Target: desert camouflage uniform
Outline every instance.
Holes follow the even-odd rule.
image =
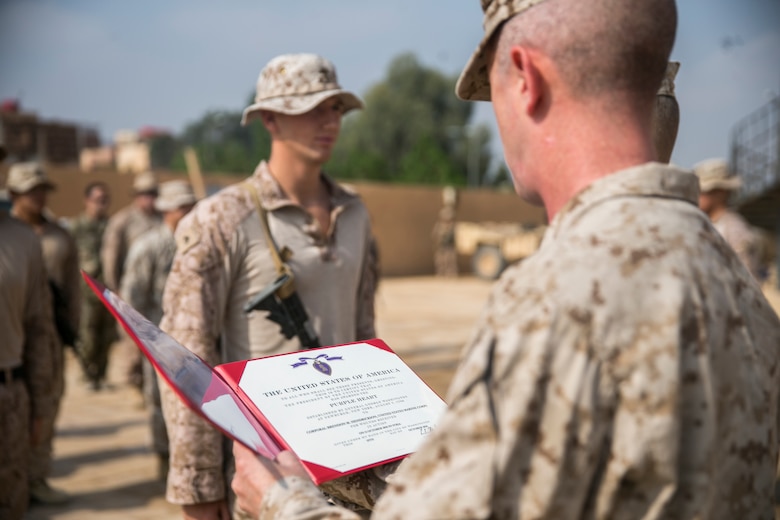
[[[252,199],[245,187],[236,184],[201,202],[181,222],[176,232],[177,253],[164,293],[162,329],[212,365],[301,349],[298,338],[285,339],[278,325],[266,319],[266,311],[243,314],[242,306],[276,278],[277,273]],[[293,252],[288,264],[294,273],[300,298],[323,345],[336,344],[374,337],[374,298],[378,277],[378,267],[368,212],[358,197],[323,176],[331,195],[331,230],[325,235],[311,214],[289,201],[263,161],[249,180],[257,188],[263,207],[267,209],[271,233],[280,248],[287,247]],[[171,466],[168,480],[167,499],[173,503],[188,504],[209,502],[226,498],[229,484],[224,469],[233,460],[224,453],[222,436],[191,411],[164,386],[163,406],[171,444]]]
[[[457,254],[455,235],[455,231],[456,225],[454,219],[454,209],[444,207],[441,211],[438,219],[434,226],[432,233],[434,244],[434,262],[435,272],[437,276],[453,277],[458,275]]]
[[[124,273],[126,257],[133,242],[144,233],[160,224],[162,218],[157,214],[149,217],[134,206],[124,208],[110,218],[104,233],[101,251],[101,258],[105,283],[111,290],[118,290]]]
[[[40,241],[28,226],[0,212],[0,330],[3,334],[3,340],[0,344],[0,369],[4,371],[23,366],[25,376],[13,382],[7,373],[4,377],[7,381],[0,384],[0,488],[0,518],[22,518],[28,504],[29,438],[31,417],[42,419],[53,415],[51,353],[55,342],[50,299],[43,262]]]
[[[81,308],[81,281],[78,264],[78,253],[75,242],[68,232],[54,222],[46,221],[39,227],[34,228],[41,242],[44,263],[49,280],[59,288],[67,307],[67,318],[72,330],[77,331],[79,327]],[[30,479],[34,480],[48,477],[51,464],[56,419],[64,390],[64,367],[63,344],[57,336],[51,353],[53,368],[53,412],[43,421],[41,442],[32,451],[31,456]]]
[[[153,323],[158,324],[162,318],[162,295],[176,250],[176,244],[173,234],[168,226],[163,223],[145,233],[131,246],[126,263],[126,270],[121,282],[121,297]],[[144,358],[143,390],[146,402],[151,414],[151,427],[154,452],[167,458],[169,450],[168,445],[168,437],[162,412],[160,394],[157,376],[150,362]]]
[[[144,233],[160,224],[161,220],[160,214],[147,215],[131,204],[124,208],[110,218],[104,234],[101,256],[105,285],[114,291],[118,291],[125,268],[126,257],[134,241]],[[142,355],[139,350],[126,335],[123,331],[118,328],[120,341],[117,349],[122,370],[129,383],[140,388],[142,384]]]
[[[774,472],[778,451],[778,414],[780,322],[740,261],[696,206],[699,186],[694,175],[652,162],[600,179],[573,198],[554,219],[537,254],[508,270],[498,282],[449,390],[447,411],[421,448],[402,463],[376,506],[373,518],[673,519],[773,519]],[[260,518],[356,518],[352,513],[328,506],[317,489],[307,480],[293,477],[269,489]]]
[[[729,245],[733,248],[737,255],[754,277],[759,278],[760,274],[761,263],[758,257],[758,238],[744,218],[733,210],[726,209],[724,213],[719,216],[717,220],[713,221],[713,225],[724,238]]]
[[[93,383],[98,385],[105,380],[110,346],[117,339],[116,330],[116,322],[100,300],[86,284],[81,284],[82,305],[78,347],[82,359],[85,376]],[[100,254],[103,237],[108,220],[104,219],[95,220],[85,215],[81,215],[72,221],[69,228],[78,249],[80,268],[95,279],[103,281],[103,275]]]

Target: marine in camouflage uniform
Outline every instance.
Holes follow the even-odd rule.
[[[700,208],[711,218],[714,226],[736,253],[740,259],[758,281],[761,277],[761,266],[759,237],[743,217],[728,206],[728,201],[731,194],[741,186],[740,177],[730,175],[728,164],[723,159],[710,159],[697,163],[694,167],[694,172],[699,178],[701,192],[698,203]]]
[[[339,87],[332,63],[315,55],[285,55],[271,61],[259,76],[257,102],[246,110],[244,121],[264,114],[266,126],[271,127],[272,145],[270,161],[263,161],[245,184],[233,185],[200,202],[182,222],[176,232],[177,254],[164,291],[162,329],[212,365],[298,350],[302,347],[297,337],[285,338],[277,324],[267,319],[265,310],[246,315],[241,309],[247,301],[277,278],[277,272],[249,186],[258,192],[259,203],[268,217],[270,231],[279,248],[291,250],[287,263],[294,275],[297,291],[322,345],[342,343],[374,337],[374,299],[378,278],[378,265],[368,212],[358,196],[333,181],[319,169],[334,142],[343,112],[363,105],[357,98]],[[185,512],[206,508],[213,509],[208,515],[226,514],[231,457],[220,432],[207,425],[164,386],[163,407],[170,437],[171,463],[167,491],[167,500],[185,506]],[[292,177],[277,173],[290,165],[284,161],[272,169],[279,156],[279,125],[313,125],[323,121],[321,133],[330,136],[324,145],[299,144],[310,159],[305,183],[317,197],[313,207],[301,201],[294,189],[282,187]]]
[[[158,184],[155,175],[151,172],[145,172],[136,176],[133,184],[134,198],[132,203],[119,211],[110,218],[104,234],[101,255],[104,280],[107,287],[115,291],[119,290],[125,269],[126,257],[133,242],[145,232],[159,225],[161,221],[160,215],[154,210],[154,201],[157,196]],[[140,389],[143,381],[142,372],[142,354],[118,326],[120,341],[117,350],[128,383]]]
[[[46,481],[51,468],[56,420],[64,390],[64,342],[69,341],[68,346],[74,346],[75,334],[79,327],[81,306],[80,277],[78,267],[78,254],[75,243],[67,231],[44,215],[47,195],[54,188],[39,163],[17,163],[10,168],[7,185],[12,198],[12,215],[29,225],[40,239],[44,263],[51,290],[58,292],[51,294],[57,302],[54,311],[59,333],[50,354],[53,367],[52,413],[43,420],[41,442],[31,451],[29,476],[31,498],[42,503],[61,503],[67,501],[68,495],[51,487]],[[65,334],[65,329],[71,332]]]
[[[130,249],[126,263],[127,268],[122,279],[120,291],[121,297],[151,322],[158,324],[162,317],[162,296],[176,250],[176,244],[173,233],[181,218],[190,210],[197,200],[189,183],[182,181],[170,181],[160,185],[160,194],[155,203],[155,208],[163,214],[163,223],[145,233],[134,242]],[[144,357],[143,364],[143,390],[146,403],[150,413],[150,423],[152,438],[152,448],[158,457],[159,467],[159,476],[164,480],[167,476],[169,452],[168,437],[162,411],[158,378],[151,363]]]
[[[673,43],[676,8],[673,1],[483,0],[486,35],[457,85],[462,99],[492,99],[507,157],[519,194],[544,204],[551,222],[538,253],[507,270],[495,287],[448,392],[448,409],[418,451],[403,461],[377,503],[371,518],[695,519],[773,518],[774,467],[777,461],[780,321],[733,251],[696,206],[699,184],[693,173],[651,161],[658,156],[646,126],[652,115],[651,91],[641,86],[652,80],[656,88]],[[280,454],[277,463],[262,465],[248,449],[235,445],[237,472],[233,485],[240,505],[263,519],[357,518],[353,513],[328,505],[289,452]],[[576,48],[575,61],[563,50]]]
[[[3,341],[0,345],[0,447],[0,519],[21,519],[28,507],[30,446],[39,442],[42,424],[54,415],[52,394],[53,370],[51,351],[57,347],[51,312],[51,303],[39,239],[29,226],[12,218],[4,211],[0,211],[0,328],[3,332]],[[34,432],[39,438],[31,438]]]
[[[111,344],[117,339],[115,320],[93,291],[85,284],[81,284],[82,306],[78,345],[84,375],[92,388],[99,390],[105,381]],[[80,268],[93,278],[103,281],[102,264],[100,254],[104,234],[108,220],[105,214],[109,201],[108,187],[101,183],[91,183],[85,190],[85,203],[90,208],[70,222],[69,229],[78,249]]]
[[[137,176],[133,183],[134,199],[130,205],[120,210],[110,218],[104,234],[101,255],[104,279],[107,287],[116,291],[120,287],[121,279],[124,273],[126,257],[133,242],[145,232],[161,224],[161,218],[154,208],[154,201],[157,197],[158,185],[156,178],[152,172],[145,172]]]
[[[456,228],[455,217],[456,213],[455,200],[455,189],[451,188],[449,190],[445,189],[443,198],[444,200],[444,205],[440,210],[438,219],[435,224],[432,233],[434,244],[434,265],[436,275],[441,276],[452,277],[458,275],[457,255],[456,242]]]

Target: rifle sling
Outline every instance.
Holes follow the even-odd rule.
[[[292,271],[284,261],[290,251],[286,248],[280,251],[271,233],[268,218],[268,212],[261,204],[258,192],[251,179],[243,183],[244,188],[249,192],[256,208],[267,243],[269,247],[269,251],[279,276],[286,274],[289,276],[290,280],[285,286],[279,289],[279,297],[286,297],[295,291],[294,277]]]

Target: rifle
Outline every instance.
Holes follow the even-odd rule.
[[[247,314],[255,310],[263,310],[268,312],[266,318],[280,325],[283,335],[288,339],[297,335],[303,348],[317,348],[321,346],[318,338],[312,326],[305,309],[295,289],[291,272],[285,272],[280,275],[270,284],[252,298],[244,305],[243,310]]]

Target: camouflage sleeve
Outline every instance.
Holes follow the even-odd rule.
[[[320,491],[309,480],[296,477],[289,477],[276,483],[266,494],[257,520],[267,520],[281,519],[290,520],[313,520],[317,519],[338,520],[361,520],[361,516],[345,508],[331,505]]]
[[[198,215],[191,213],[180,223],[176,233],[177,252],[164,290],[161,328],[212,366],[219,363],[218,339],[229,286],[224,265],[225,245],[215,222],[205,223],[197,221]],[[222,434],[188,408],[167,386],[163,385],[163,410],[168,431],[170,448],[170,467],[166,496],[170,502],[178,504],[195,504],[216,501],[226,497],[227,487],[223,472]]]
[[[79,268],[79,262],[78,251],[75,240],[66,231],[68,246],[68,251],[65,268],[65,286],[63,287],[68,303],[69,318],[74,331],[78,331],[80,326],[81,306],[82,293],[81,288],[81,278]]]
[[[374,507],[376,502],[385,490],[388,478],[396,472],[400,462],[394,462],[326,482],[319,486],[322,491],[346,507],[354,510],[357,505],[360,509],[371,511]]]
[[[101,262],[103,269],[104,283],[110,289],[116,291],[119,287],[118,283],[121,275],[121,259],[124,254],[124,238],[123,234],[124,220],[121,212],[110,219],[104,232],[101,250]]]
[[[25,376],[31,403],[32,417],[45,417],[53,413],[51,396],[53,389],[51,385],[54,367],[51,353],[55,339],[51,300],[40,247],[36,241],[30,261],[30,269],[31,277],[28,284],[28,292],[25,307],[24,331],[25,339],[23,354],[23,363],[26,371]]]
[[[149,310],[150,304],[149,299],[152,288],[153,272],[154,265],[152,257],[144,246],[145,241],[141,238],[131,246],[125,263],[126,267],[125,272],[120,283],[120,294],[123,299],[144,316],[149,318]]]
[[[367,244],[362,265],[362,273],[358,289],[357,302],[356,332],[355,336],[355,340],[371,339],[376,337],[375,326],[375,298],[378,286],[380,275],[380,268],[379,253],[376,241],[373,235],[370,235]]]

